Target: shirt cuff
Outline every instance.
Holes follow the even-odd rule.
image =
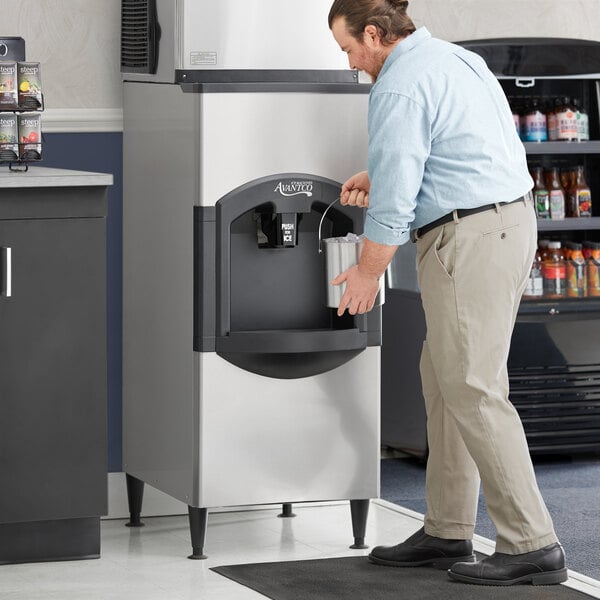
[[[365,237],[371,241],[379,244],[392,246],[406,244],[410,239],[410,232],[409,228],[395,229],[390,228],[379,223],[370,217],[367,212],[365,223],[364,232]]]

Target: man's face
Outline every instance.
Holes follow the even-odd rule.
[[[371,25],[366,27],[361,41],[358,40],[347,31],[345,17],[338,17],[333,21],[331,29],[334,37],[341,49],[347,54],[350,68],[366,72],[374,82],[379,74],[385,60],[386,54],[381,44],[375,27]]]

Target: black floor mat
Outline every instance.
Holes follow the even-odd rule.
[[[404,598],[415,600],[588,600],[590,596],[561,585],[545,586],[522,585],[505,587],[479,586],[460,583],[450,580],[446,571],[429,568],[403,568],[383,567],[371,564],[365,557],[348,557],[327,559],[233,565],[216,567],[211,570],[275,600],[398,600]]]

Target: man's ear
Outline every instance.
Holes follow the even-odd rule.
[[[376,26],[371,24],[365,25],[364,33],[364,37],[365,43],[370,46],[374,46],[376,47],[380,45],[380,40],[379,33]]]

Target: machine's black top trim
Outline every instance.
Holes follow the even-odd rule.
[[[343,83],[358,84],[358,72],[354,70],[305,70],[299,69],[289,70],[239,69],[196,69],[192,70],[175,70],[175,83],[289,83],[311,83],[316,84]]]
[[[497,76],[540,77],[591,75],[600,73],[600,42],[594,41],[564,38],[496,38],[456,42],[460,45],[482,56],[493,73]]]
[[[305,92],[314,93],[349,94],[368,94],[371,88],[371,84],[333,83],[287,83],[283,82],[275,83],[195,83],[189,84],[183,83],[179,85],[184,93],[301,93]]]

